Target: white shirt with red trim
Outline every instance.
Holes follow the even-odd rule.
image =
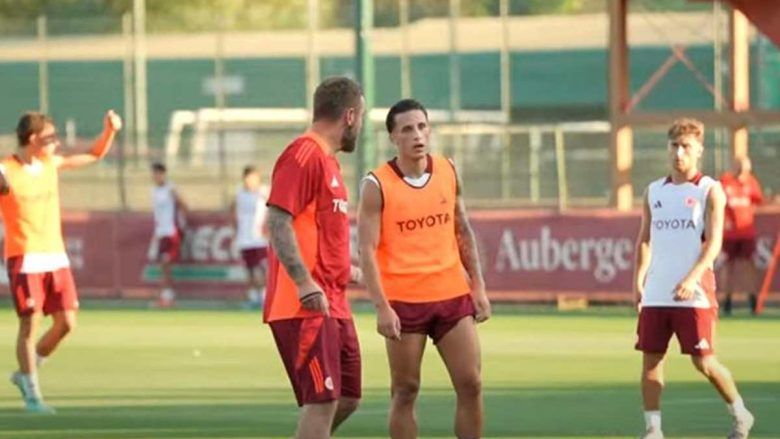
[[[174,193],[174,186],[168,182],[163,185],[154,187],[152,193],[155,228],[154,231],[155,237],[170,237],[177,235],[176,216],[176,199]]]
[[[236,235],[236,244],[240,250],[247,249],[267,247],[268,243],[263,234],[262,228],[267,212],[265,191],[259,188],[256,190],[248,190],[241,185],[236,195],[235,213],[237,226]]]
[[[693,267],[701,254],[704,237],[706,204],[710,189],[719,183],[711,178],[700,174],[692,180],[681,184],[673,184],[669,176],[652,182],[648,188],[648,200],[650,211],[650,241],[651,259],[642,296],[642,306],[657,307],[683,307],[708,308],[717,306],[712,267],[703,275],[693,298],[687,301],[674,301],[674,289],[685,277]]]

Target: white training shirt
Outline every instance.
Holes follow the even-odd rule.
[[[235,207],[235,211],[237,227],[236,234],[236,244],[239,249],[262,248],[268,245],[267,239],[263,237],[262,228],[267,212],[266,199],[261,189],[253,191],[248,190],[242,185],[237,192]]]
[[[173,184],[167,183],[163,185],[154,187],[152,193],[154,212],[154,217],[155,227],[154,231],[155,237],[167,237],[176,235],[177,231],[176,224],[176,203]]]
[[[668,176],[651,183],[648,188],[648,201],[651,214],[650,235],[650,247],[651,259],[645,282],[642,298],[642,306],[655,307],[682,307],[709,308],[717,305],[714,297],[714,291],[707,291],[699,284],[691,301],[674,301],[674,290],[694,266],[701,254],[705,227],[705,216],[707,199],[710,189],[719,183],[708,176],[699,176],[695,180],[675,185]],[[705,277],[711,277],[711,273],[707,273]]]
[[[404,176],[404,180],[410,185],[416,188],[421,188],[425,186],[430,178],[431,174],[425,171],[421,176],[416,178],[414,177]],[[364,177],[363,181],[370,181],[376,185],[377,187],[381,187],[379,182],[373,174],[368,174]]]

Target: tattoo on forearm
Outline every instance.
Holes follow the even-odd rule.
[[[455,231],[461,260],[472,281],[482,279],[482,273],[481,264],[477,247],[476,239],[465,212],[462,206],[457,206],[455,218]]]
[[[279,260],[284,267],[291,278],[297,283],[301,283],[306,281],[308,276],[308,271],[304,264],[299,250],[294,232],[291,224],[292,218],[288,213],[270,205],[267,220],[271,245]]]

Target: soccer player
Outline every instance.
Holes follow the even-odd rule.
[[[763,196],[760,184],[751,171],[752,167],[751,160],[747,157],[735,158],[733,165],[733,172],[727,172],[722,175],[720,180],[726,194],[727,201],[726,205],[723,244],[723,252],[727,256],[720,274],[725,289],[724,313],[730,316],[732,309],[732,297],[738,279],[744,280],[743,284],[746,288],[748,293],[751,312],[756,313],[756,295],[758,287],[759,277],[753,258],[756,247],[755,207],[763,202]]]
[[[348,153],[355,149],[365,107],[362,91],[358,84],[344,76],[325,79],[317,88],[314,95],[313,121],[310,129],[290,143],[278,158],[273,171],[267,221],[271,245],[266,302],[264,308],[264,320],[269,324],[301,410],[296,437],[304,439],[328,438],[345,419],[356,410],[361,394],[361,362],[358,341],[345,291],[348,281],[357,277],[350,263],[350,234],[347,193],[336,154],[340,151]]]
[[[236,243],[246,267],[248,279],[247,306],[251,308],[261,308],[263,300],[265,287],[267,250],[268,245],[264,230],[267,208],[265,204],[267,194],[261,186],[261,179],[260,174],[255,167],[250,165],[245,167],[243,171],[243,180],[231,209],[236,233]]]
[[[58,177],[59,170],[76,168],[93,163],[103,158],[110,148],[116,133],[122,126],[121,118],[111,110],[104,115],[104,127],[89,153],[64,156],[55,153],[60,143],[53,120],[44,114],[33,112],[26,113],[19,120],[16,131],[19,146],[15,153],[0,161],[0,202],[5,232],[5,257],[11,293],[19,320],[16,350],[19,369],[11,374],[11,382],[20,389],[27,411],[39,413],[54,413],[53,409],[44,403],[38,380],[37,369],[54,351],[65,337],[75,328],[77,311],[79,306],[77,292],[64,245],[61,229]],[[53,321],[48,331],[35,343],[42,315],[51,316]]]
[[[172,265],[178,258],[181,244],[181,234],[180,219],[187,213],[187,207],[171,182],[167,179],[167,168],[163,163],[155,162],[151,167],[154,186],[152,192],[154,223],[154,238],[157,242],[157,261],[160,265],[162,277],[162,288],[156,305],[161,308],[168,308],[174,306],[176,295],[173,288]]]
[[[395,104],[387,114],[386,125],[391,141],[396,145],[398,155],[365,178],[362,189],[358,226],[362,275],[377,311],[377,331],[385,337],[391,375],[391,406],[389,416],[390,437],[396,439],[417,437],[415,403],[420,385],[420,370],[427,337],[431,337],[447,368],[456,392],[455,435],[459,438],[481,438],[483,419],[480,348],[475,323],[487,320],[492,312],[486,295],[476,243],[461,196],[461,187],[452,162],[441,156],[429,154],[430,127],[426,109],[416,100],[404,99]]]
[[[703,152],[704,125],[697,120],[684,118],[675,121],[668,130],[668,155],[670,174],[651,183],[645,191],[641,225],[637,240],[634,288],[640,310],[636,348],[644,353],[641,381],[646,429],[643,438],[649,439],[662,438],[660,405],[663,386],[663,362],[671,335],[676,335],[683,353],[691,356],[692,363],[712,384],[726,403],[734,422],[729,439],[747,438],[754,421],[752,414],[747,410],[730,373],[715,357],[715,327],[717,320],[717,303],[714,284],[713,263],[720,251],[723,233],[725,197],[721,184],[699,171],[698,162]]]

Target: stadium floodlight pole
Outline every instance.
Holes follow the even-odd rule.
[[[402,98],[408,98],[412,96],[411,85],[411,70],[409,49],[410,45],[409,38],[409,21],[410,17],[409,0],[399,0],[399,24],[401,36],[401,50],[400,54],[401,78],[401,92]]]
[[[461,83],[460,76],[460,63],[458,51],[458,22],[460,18],[460,0],[450,0],[449,5],[449,62],[450,84],[450,99],[451,121],[455,122],[457,113],[460,109],[461,105],[460,94]]]
[[[511,66],[510,49],[509,0],[500,0],[500,15],[502,31],[500,60],[501,68],[501,109],[508,124],[511,119]]]
[[[731,94],[730,99],[732,113],[738,113],[750,110],[750,40],[749,35],[750,25],[745,15],[739,10],[732,7],[729,14],[729,33],[731,41],[729,55],[730,85],[729,89]],[[747,157],[749,144],[748,128],[746,124],[731,125],[731,158]]]
[[[723,66],[723,41],[722,28],[723,24],[722,17],[722,7],[720,1],[713,1],[713,87],[716,91],[713,95],[713,101],[714,109],[719,112],[723,110],[723,100],[720,98],[723,94]],[[713,131],[715,143],[718,153],[714,154],[715,162],[715,169],[719,170],[723,169],[723,127],[716,127]]]
[[[38,65],[39,93],[39,111],[45,114],[49,114],[49,90],[48,71],[47,24],[47,19],[45,15],[39,15],[37,18],[37,34],[39,46],[39,61]]]
[[[146,60],[147,56],[146,37],[146,13],[145,0],[133,0],[134,36],[134,55],[135,105],[136,153],[146,157],[148,150],[147,144],[148,126],[147,85]]]
[[[124,100],[123,115],[125,128],[122,132],[122,141],[118,145],[118,185],[120,204],[121,210],[127,210],[127,200],[125,167],[126,163],[125,160],[129,145],[133,144],[135,135],[134,120],[133,79],[133,42],[132,31],[133,21],[132,14],[126,12],[122,17],[123,40],[126,48],[123,58],[123,96]]]
[[[320,80],[320,72],[318,48],[316,42],[316,38],[319,25],[318,15],[319,7],[319,0],[308,0],[307,8],[308,20],[307,51],[307,76],[306,80],[307,88],[307,110],[313,115],[313,99],[316,88]]]
[[[509,125],[511,121],[511,71],[509,41],[510,37],[509,32],[509,0],[500,0],[500,16],[502,32],[500,51],[501,85],[501,110],[504,116],[504,129],[501,136],[502,142],[501,191],[502,198],[506,199],[511,196],[511,181],[510,176],[512,171],[511,148],[511,136],[509,132]]]
[[[218,23],[218,27],[216,32],[214,70],[214,80],[213,78],[215,104],[218,114],[217,124],[219,168],[220,188],[222,193],[223,207],[229,206],[229,197],[227,185],[226,135],[224,122],[225,118],[224,112],[227,105],[225,71],[225,46],[226,18],[222,13],[217,17]]]
[[[356,79],[362,86],[366,105],[363,128],[361,134],[361,142],[356,155],[357,162],[355,180],[355,194],[360,194],[360,178],[376,164],[376,155],[373,124],[371,114],[374,104],[375,78],[374,60],[371,45],[371,38],[373,23],[373,0],[356,0],[355,28],[356,42]]]
[[[449,0],[449,69],[450,79],[449,86],[450,122],[455,123],[458,121],[458,113],[461,108],[460,91],[461,87],[460,68],[460,61],[458,51],[458,24],[460,17],[460,0]],[[463,141],[464,131],[459,123],[454,133],[454,146],[453,159],[458,173],[462,173]]]

